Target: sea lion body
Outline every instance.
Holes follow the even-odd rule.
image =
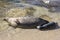
[[[45,20],[37,17],[19,17],[15,18],[5,18],[5,19],[11,26],[15,26],[16,28],[17,25],[24,26],[35,26],[42,25],[47,23],[49,22]]]
[[[37,23],[40,21],[39,18],[31,17],[21,17],[18,19],[18,23],[27,25]]]

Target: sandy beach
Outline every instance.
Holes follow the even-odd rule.
[[[33,7],[32,11],[29,9],[29,6],[24,6],[27,7],[24,9],[22,7],[20,8],[18,7],[19,5],[16,7],[16,5],[14,6],[14,4],[12,4],[12,6],[11,5],[9,6],[9,4],[7,4],[5,5],[5,3],[3,3],[3,5],[1,4],[0,8],[1,7],[0,14],[1,16],[0,16],[0,40],[60,40],[60,27],[57,26],[57,28],[51,29],[49,30],[49,29],[46,29],[46,30],[38,30],[38,29],[33,29],[32,27],[31,29],[23,29],[23,28],[17,28],[15,29],[12,27],[11,26],[8,26],[8,23],[4,21],[3,21],[3,18],[5,18],[5,17],[19,17],[19,16],[26,16],[27,15],[27,11],[28,13],[33,13],[33,14],[28,14],[36,17],[40,17],[49,21],[50,23],[51,21],[57,22],[59,26],[60,25],[60,12],[58,12],[56,13],[56,12],[49,12],[47,8],[44,8],[44,7],[37,7],[37,6],[35,6]],[[11,7],[13,7],[11,8]],[[26,8],[28,8],[26,9]],[[4,14],[4,13],[6,13]],[[15,15],[13,16],[13,15]],[[48,15],[46,16],[46,15]],[[8,6],[8,7],[7,7]],[[8,9],[9,9],[9,10]]]

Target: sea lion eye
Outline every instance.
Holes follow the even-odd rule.
[[[17,18],[15,22],[18,24],[20,23],[18,19]]]

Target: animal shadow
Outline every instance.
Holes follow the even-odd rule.
[[[36,26],[18,26],[18,28],[27,29],[36,29]]]

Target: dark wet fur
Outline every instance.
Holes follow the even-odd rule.
[[[27,24],[22,23],[22,24],[18,22],[16,22],[18,25],[23,26],[36,26],[41,25],[41,26],[45,24],[50,23],[48,21],[40,18],[38,18],[39,21],[38,22],[30,23],[25,23]]]

